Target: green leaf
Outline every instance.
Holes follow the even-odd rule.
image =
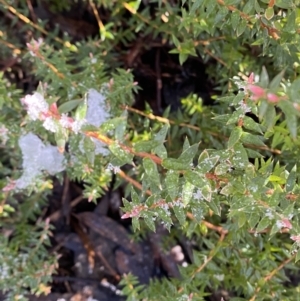
[[[297,178],[297,165],[295,165],[289,174],[289,175],[286,182],[286,187],[285,185],[286,192],[292,192],[295,186]]]
[[[116,118],[111,118],[108,120],[102,123],[100,127],[101,127],[101,131],[102,130],[105,132],[111,131],[117,128],[117,127],[120,123],[124,121],[121,117],[114,117]]]
[[[58,110],[60,114],[64,113],[67,113],[71,111],[75,108],[81,103],[82,103],[82,99],[78,99],[74,100],[68,101],[59,106]]]
[[[104,37],[103,34],[100,30],[100,32],[101,38],[104,42],[105,38],[112,40],[114,39],[114,35],[110,32],[105,30],[104,33]]]
[[[211,201],[207,203],[210,208],[216,215],[221,216],[221,208],[219,204],[217,204],[215,200],[211,200]]]
[[[195,0],[193,3],[193,4],[190,10],[190,15],[194,14],[197,9],[203,4],[204,0]]]
[[[204,217],[204,209],[202,208],[203,204],[204,203],[198,202],[194,204],[193,203],[192,209],[192,213],[195,218],[195,219],[198,223],[202,221]]]
[[[230,167],[227,163],[221,162],[223,163],[218,164],[215,169],[215,174],[217,175],[221,175],[225,174],[229,171]]]
[[[242,1],[240,0],[225,0],[224,2],[227,6],[232,5],[237,5]]]
[[[87,111],[87,94],[86,94],[83,101],[81,101],[81,102],[78,106],[75,113],[75,119],[77,120],[81,120],[85,119]]]
[[[251,215],[248,221],[250,228],[252,229],[256,226],[260,219],[260,215],[257,213],[251,213]]]
[[[243,132],[243,133],[240,140],[244,143],[247,144],[261,146],[265,146],[265,145],[261,139],[260,140],[259,136],[250,134],[250,133]]]
[[[264,11],[260,6],[257,0],[255,0],[255,5],[254,5],[256,13],[260,14],[261,13]]]
[[[292,203],[286,207],[282,213],[283,216],[288,217],[293,215],[294,213],[294,209],[295,211],[294,206],[295,208],[295,203]]]
[[[297,78],[291,85],[289,91],[291,98],[292,102],[299,103],[300,103],[300,78]]]
[[[287,126],[291,134],[292,138],[294,138],[294,140],[297,136],[297,117],[295,114],[295,110],[291,102],[287,101],[282,101],[278,103],[278,107],[284,112],[287,124]]]
[[[257,123],[250,117],[246,116],[244,116],[243,119],[243,127],[246,129],[263,134],[261,128],[261,126]]]
[[[258,45],[262,45],[264,43],[264,39],[262,38],[260,38],[256,40],[252,43],[250,44],[253,46]]]
[[[196,154],[198,150],[199,145],[198,143],[191,146],[182,152],[183,153],[179,156],[178,160],[182,162],[191,163]]]
[[[233,166],[239,169],[245,169],[249,162],[248,160],[248,156],[246,151],[242,144],[239,143],[234,146],[234,155],[232,159],[232,162]]]
[[[281,226],[280,226],[275,222],[272,227],[270,231],[270,238],[280,231],[281,230]]]
[[[220,157],[221,156],[218,156],[208,157],[208,154],[206,150],[204,150],[200,155],[198,161],[197,171],[202,172],[200,173],[204,174],[210,171],[217,163]]]
[[[283,185],[281,184],[285,184],[286,180],[285,182],[285,179],[275,175],[271,175],[268,179],[269,182],[277,183]]]
[[[207,1],[206,4],[206,13],[208,17],[210,13],[211,14],[214,10],[215,12],[215,8],[217,4],[217,3],[213,1]]]
[[[139,152],[149,152],[151,151],[161,144],[161,143],[162,142],[153,140],[150,140],[146,141],[139,141],[133,144],[134,151]]]
[[[243,227],[247,220],[247,216],[244,212],[240,212],[240,214],[238,216],[238,226],[239,228]]]
[[[95,154],[95,144],[90,137],[85,136],[83,140],[83,147],[85,156],[87,157],[89,162],[92,164],[94,164]]]
[[[184,141],[184,143],[182,149],[183,149],[182,152],[186,151],[190,146],[190,144],[188,138],[186,137]]]
[[[199,156],[198,160],[198,164],[205,162],[208,160],[209,160],[209,154],[207,150],[205,150],[207,149],[203,150],[201,154]]]
[[[263,47],[263,51],[262,55],[264,56],[268,53],[268,49],[270,44],[270,40],[269,31],[266,29],[268,28],[264,28],[262,32],[264,40]],[[264,22],[264,18],[261,18],[262,22]]]
[[[260,152],[250,149],[246,149],[248,156],[248,158],[262,158],[263,156]]]
[[[172,40],[175,46],[178,48],[180,47],[180,43],[176,36],[174,35],[172,35]]]
[[[185,53],[179,53],[179,60],[181,67],[186,60],[187,60],[189,55]]]
[[[121,115],[119,119],[119,122],[116,127],[115,132],[115,140],[122,141],[124,140],[125,133],[127,125],[128,110],[124,110]]]
[[[131,194],[132,204],[136,205],[140,205],[141,201],[140,203],[140,199],[138,195],[133,187],[131,187]]]
[[[140,230],[140,225],[139,221],[137,217],[133,217],[132,219],[132,223],[133,231],[135,232],[139,230]]]
[[[294,11],[290,12],[289,13],[289,14],[287,18],[287,22],[284,27],[284,31],[289,33],[293,33],[293,35],[296,31],[296,12]]]
[[[119,159],[120,163],[120,165],[123,165],[127,163],[132,163],[133,156],[134,155],[129,152],[121,148],[121,146],[116,142],[112,143],[114,144],[109,145],[109,148],[112,153]]]
[[[293,0],[276,0],[275,3],[276,6],[283,9],[296,8]]]
[[[182,227],[185,223],[186,219],[186,215],[184,209],[180,206],[175,205],[174,207],[173,205],[173,210],[175,214],[176,217],[181,225]]]
[[[137,1],[133,1],[127,2],[127,4],[131,9],[132,11],[130,12],[135,13],[136,13],[140,5],[141,1],[142,0],[135,0]]]
[[[228,120],[226,124],[226,125],[235,124],[237,123],[240,118],[241,112],[241,110],[236,110],[238,111],[233,112],[231,116]]]
[[[206,185],[208,184],[208,182],[204,177],[204,176],[194,171],[189,170],[185,172],[184,177],[188,182],[201,189]]]
[[[204,186],[200,189],[200,190],[203,197],[207,202],[211,202],[212,194],[211,188],[209,184],[208,184]]]
[[[185,170],[190,168],[190,164],[189,162],[181,161],[177,159],[171,158],[165,158],[167,159],[163,159],[162,164],[163,167],[167,169],[180,170]]]
[[[190,201],[193,196],[194,188],[195,186],[189,182],[187,180],[183,186],[182,191],[182,199],[184,206],[188,205]]]
[[[228,9],[224,6],[220,8],[214,19],[214,25],[218,25],[219,22],[222,22],[227,15],[228,13]]]
[[[228,121],[231,115],[229,114],[223,114],[225,115],[221,115],[213,117],[212,119],[216,121],[217,122],[221,123],[222,124],[226,124]]]
[[[275,135],[274,133],[271,145],[271,148],[275,148],[276,147],[280,144],[284,142],[284,135],[281,135],[283,134],[279,132],[275,132]]]
[[[275,106],[271,105],[269,105],[266,101],[262,102],[265,104],[266,111],[263,118],[263,123],[265,127],[266,125],[267,130],[268,130],[272,129],[276,121],[276,111]]]
[[[297,252],[295,259],[295,263],[297,263],[300,259],[300,248]]]
[[[173,200],[178,197],[178,193],[179,187],[178,185],[179,181],[179,177],[178,173],[174,172],[173,170],[169,170],[166,175],[165,183],[169,194],[172,200]]]
[[[254,11],[254,1],[252,0],[248,0],[244,6],[243,9],[243,13],[248,14],[246,15],[251,15]]]
[[[141,217],[143,217],[146,224],[149,228],[151,231],[155,232],[156,228],[155,229],[155,225],[152,214],[151,212],[144,211],[141,215]]]
[[[164,125],[159,131],[159,132],[154,135],[154,140],[157,141],[164,143],[163,142],[165,141],[166,137],[167,134],[170,126],[168,125]]]
[[[163,144],[162,144],[158,145],[158,146],[153,149],[155,150],[153,150],[155,154],[159,156],[160,158],[165,159],[168,157],[166,148],[165,147]]]
[[[237,37],[241,36],[244,32],[247,26],[247,21],[243,19],[242,19],[239,24],[236,31],[237,35]]]
[[[230,135],[228,142],[228,148],[232,148],[240,139],[243,133],[243,131],[241,127],[238,126],[234,128]]]
[[[173,223],[171,218],[171,214],[169,209],[165,208],[158,207],[157,209],[156,207],[156,212],[158,213],[158,217],[164,222],[165,227],[169,230],[170,230],[170,228]]]
[[[285,70],[283,70],[273,78],[269,86],[270,89],[277,89],[279,87],[285,72]]]
[[[240,14],[236,11],[235,11],[231,13],[231,25],[234,31],[236,31],[240,20]]]
[[[150,207],[156,202],[160,199],[160,195],[153,194],[147,198],[146,202],[145,202],[148,207]]]
[[[267,20],[271,20],[272,19],[274,15],[274,11],[273,7],[268,7],[265,11],[265,17]]]
[[[293,115],[292,115],[288,117],[286,121],[287,123],[288,128],[290,131],[291,135],[295,140],[297,137],[297,129],[298,123],[297,116]]]
[[[269,85],[269,77],[266,69],[264,65],[262,68],[262,70],[260,76],[260,84],[262,88],[267,88]]]
[[[243,92],[241,92],[237,94],[232,101],[232,105],[238,105],[245,97],[245,93]]]
[[[229,183],[225,186],[224,186],[220,192],[220,194],[227,196],[231,195],[232,193],[233,195],[234,190],[235,190],[231,183]]]
[[[55,133],[55,141],[57,146],[59,150],[63,152],[65,150],[65,146],[67,141],[68,136],[66,130],[65,132],[63,128],[62,127],[60,131],[59,129],[59,131]]]
[[[265,230],[271,223],[272,222],[269,217],[263,217],[262,219],[257,226],[256,231],[259,232]]]
[[[155,163],[149,158],[144,158],[143,161],[143,166],[145,170],[145,172],[149,178],[149,182],[150,181],[154,183],[159,186],[160,186],[160,176],[158,172],[156,163]]]

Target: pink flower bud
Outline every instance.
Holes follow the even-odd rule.
[[[252,72],[249,76],[247,82],[249,84],[253,84],[254,80],[254,73]]]
[[[300,235],[292,235],[290,238],[294,241],[298,243],[300,243]]]
[[[4,192],[8,192],[14,190],[16,186],[16,182],[15,181],[11,181],[1,190]]]
[[[50,105],[49,109],[53,114],[58,115],[59,115],[58,108],[57,109],[57,105],[58,104],[54,103]]]
[[[39,40],[34,40],[34,39],[29,43],[26,44],[28,49],[29,49],[30,53],[32,56],[36,56],[36,54],[38,51],[43,42],[43,39],[41,38],[37,39]]]
[[[128,212],[122,215],[121,218],[121,219],[125,219],[135,217],[139,215],[142,209],[142,207],[138,206],[140,207],[132,208],[134,209],[130,212]]]
[[[277,103],[281,100],[280,99],[277,95],[272,93],[268,93],[267,96],[267,100],[272,103]]]
[[[255,98],[261,98],[265,96],[265,91],[264,89],[260,87],[255,85],[249,84],[248,86],[247,84],[247,89],[252,93]]]

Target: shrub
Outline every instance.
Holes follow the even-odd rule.
[[[107,12],[104,24],[96,13],[101,42],[98,37],[78,42],[47,32],[43,21],[34,23],[28,19],[29,13],[26,2],[21,0],[17,11],[11,6],[13,1],[0,0],[2,14],[13,14],[16,22],[27,22],[23,30],[30,30],[35,38],[23,46],[11,33],[13,29],[5,23],[1,24],[2,53],[5,57],[10,52],[22,59],[23,68],[27,65],[41,83],[33,90],[27,93],[19,90],[2,75],[0,83],[2,180],[1,225],[1,267],[0,289],[6,292],[8,300],[23,300],[28,291],[37,294],[50,292],[47,284],[56,266],[57,258],[48,256],[47,249],[51,227],[48,221],[35,221],[52,187],[50,175],[60,177],[63,170],[70,179],[84,181],[86,198],[93,202],[100,197],[110,182],[113,174],[117,176],[117,185],[128,183],[123,201],[124,218],[132,218],[133,231],[145,231],[145,225],[153,232],[160,223],[170,231],[180,231],[196,244],[193,262],[181,268],[181,279],[154,280],[147,286],[141,287],[132,275],[124,276],[122,282],[127,300],[203,300],[210,290],[224,289],[232,294],[231,300],[298,300],[299,285],[287,285],[288,275],[297,272],[300,240],[299,215],[299,153],[298,118],[300,114],[299,43],[299,1],[234,0],[156,1],[149,2],[99,1],[91,2],[93,7],[100,6]],[[214,103],[204,106],[198,96],[192,95],[182,101],[181,110],[176,112],[166,109],[162,116],[156,116],[149,110],[145,112],[132,108],[138,87],[131,72],[121,67],[117,44],[125,48],[142,35],[164,42],[183,64],[190,56],[199,56],[205,64],[208,77],[215,87]],[[53,1],[53,5],[60,11],[58,2]]]

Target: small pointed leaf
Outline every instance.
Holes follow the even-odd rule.
[[[127,163],[131,163],[133,158],[133,154],[132,154],[125,150],[121,148],[121,146],[116,142],[109,146],[110,151],[120,160],[121,164],[122,165]]]
[[[228,148],[232,148],[240,139],[243,133],[243,131],[241,127],[237,126],[238,127],[235,127],[231,133],[231,134],[228,141]]]

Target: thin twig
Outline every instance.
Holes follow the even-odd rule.
[[[245,20],[250,23],[251,21],[251,17],[245,13],[236,8],[235,6],[231,5],[226,5],[226,3],[222,0],[216,0],[218,4],[219,4],[226,7],[229,10],[233,12],[238,12],[241,18]],[[268,26],[262,22],[260,20],[260,26],[267,29],[269,36],[270,36],[276,40],[277,40],[280,38],[279,34],[279,30],[273,27]],[[248,26],[250,26],[249,24]]]
[[[201,272],[214,257],[216,255],[217,251],[221,245],[226,235],[225,233],[221,233],[220,237],[216,246],[216,247],[209,252],[209,256],[205,259],[204,263],[191,273],[190,280],[194,279],[197,274]],[[178,290],[179,294],[180,293],[185,289],[182,287],[180,287]]]
[[[26,0],[27,4],[29,10],[34,23],[37,23],[37,18],[34,12],[33,6],[32,5],[31,0]]]
[[[132,148],[121,143],[119,143],[118,146],[127,152],[139,157],[144,158],[149,158],[154,162],[157,164],[161,165],[162,161],[162,159],[155,155],[144,152],[137,152]],[[116,142],[115,141],[101,134],[100,133],[87,131],[85,134],[90,137],[93,137],[106,144],[107,145],[111,145]]]
[[[138,189],[142,191],[142,185],[138,182],[127,175],[121,170],[118,173],[118,175],[124,179],[129,183],[131,184]],[[150,190],[146,190],[146,194],[150,196],[152,195],[150,194],[152,194]]]
[[[123,109],[127,109],[129,111],[145,117],[151,120],[155,120],[162,123],[167,124],[177,125],[181,127],[184,127],[192,129],[196,131],[200,131],[202,130],[200,127],[185,123],[178,123],[170,119],[152,114],[153,113],[145,113],[137,109],[131,107],[123,106],[122,107]],[[250,148],[252,149],[256,149],[268,151],[275,154],[280,155],[281,151],[277,149],[270,148],[267,146],[260,146],[249,144],[244,144],[245,146]],[[228,137],[211,131],[204,131],[207,133],[211,135],[212,136],[226,140],[230,139]]]
[[[1,2],[10,12],[16,16],[22,21],[27,24],[31,26],[42,33],[48,36],[49,36],[49,34],[45,29],[38,25],[34,23],[28,18],[22,14],[18,12],[15,8],[10,5],[4,0],[0,0],[0,4]],[[55,41],[56,41],[62,44],[67,47],[71,47],[71,46],[70,42],[66,41],[64,41],[61,39],[57,37],[53,37]]]
[[[91,0],[89,2],[91,6],[96,19],[99,27],[100,32],[104,32],[105,31],[105,27],[103,23],[102,22],[97,9],[93,1]]]
[[[178,123],[174,121],[167,118],[155,115],[151,113],[145,113],[137,109],[131,107],[123,106],[122,107],[122,108],[145,117],[152,120],[155,120],[162,123],[167,124],[177,125],[181,127],[184,127],[192,129],[196,131],[201,131],[201,128],[197,126],[192,125],[187,123]],[[220,135],[220,134],[209,131],[206,132],[210,134],[210,135],[222,138],[223,136]]]
[[[278,266],[266,276],[264,277],[264,281],[263,283],[270,281],[277,273],[278,272],[286,265],[295,258],[296,254],[294,254],[294,255],[287,259]],[[255,292],[251,299],[248,301],[255,301],[256,298],[261,289],[261,286],[257,286],[255,290]]]

